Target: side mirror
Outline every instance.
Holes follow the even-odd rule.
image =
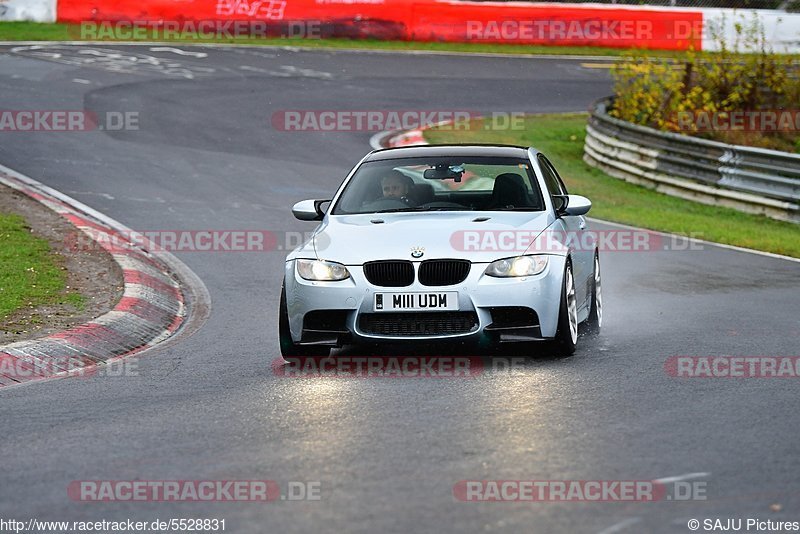
[[[329,198],[328,200],[307,200],[301,201],[295,204],[292,209],[292,213],[297,219],[305,221],[321,221],[325,214],[321,207],[322,204],[330,202]]]
[[[588,198],[578,195],[558,195],[557,198],[562,200],[560,208],[558,205],[558,201],[556,201],[556,209],[559,215],[575,216],[584,215],[590,211],[592,205],[591,202]]]

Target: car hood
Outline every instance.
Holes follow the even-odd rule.
[[[314,252],[316,257],[349,265],[360,265],[367,261],[386,259],[405,259],[413,261],[440,258],[452,258],[467,259],[476,263],[487,262],[524,253],[526,247],[518,241],[518,237],[534,239],[555,220],[546,212],[438,212],[424,213],[412,212],[408,213],[395,213],[329,216],[317,230],[311,240],[303,247],[295,251],[294,258]],[[413,251],[419,252],[421,248],[423,253],[420,257],[411,256]],[[506,238],[498,239],[502,234]],[[508,237],[513,234],[513,241]]]

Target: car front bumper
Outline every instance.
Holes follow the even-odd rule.
[[[400,288],[375,286],[367,280],[361,266],[346,266],[351,276],[346,280],[331,282],[316,282],[302,279],[297,272],[294,259],[285,262],[285,285],[289,323],[293,342],[302,344],[339,345],[352,342],[459,340],[464,341],[490,339],[497,341],[520,341],[555,337],[556,333],[565,263],[565,256],[551,255],[544,271],[534,276],[515,278],[497,278],[484,275],[487,264],[472,264],[467,278],[459,285],[430,287],[420,284],[416,277],[412,285]],[[473,326],[467,330],[452,333],[434,328],[428,333],[377,333],[364,326],[389,322],[392,314],[409,314],[421,312],[373,312],[374,293],[390,293],[439,292],[456,291],[458,295],[460,317],[472,316]],[[437,319],[431,322],[442,325],[445,311],[424,312],[419,319]],[[529,309],[533,314],[522,320],[515,320],[516,310]],[[415,320],[409,316],[397,323]]]

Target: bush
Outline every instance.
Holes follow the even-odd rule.
[[[796,128],[773,131],[755,131],[745,128],[708,131],[708,117],[727,117],[732,112],[747,112],[763,110],[796,110],[800,104],[800,70],[794,57],[775,53],[770,47],[763,30],[757,20],[748,24],[736,23],[736,39],[729,45],[720,34],[713,35],[720,52],[701,53],[690,49],[682,60],[638,56],[617,65],[612,72],[615,82],[615,100],[611,115],[626,121],[667,131],[691,134],[737,144],[747,144],[790,151],[798,150],[800,137]]]

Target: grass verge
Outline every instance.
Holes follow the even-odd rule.
[[[59,257],[52,253],[46,239],[34,236],[21,215],[0,213],[0,326],[16,312],[24,308],[32,309],[42,305],[69,304],[81,310],[84,303],[82,296],[75,292],[71,292],[66,288],[67,273],[61,264]]]
[[[800,226],[759,216],[742,213],[732,209],[710,206],[673,197],[611,177],[585,163],[582,159],[587,113],[571,113],[529,116],[525,118],[524,127],[513,131],[485,129],[480,120],[474,122],[466,130],[432,129],[425,131],[425,138],[432,143],[497,143],[534,146],[546,154],[556,166],[571,192],[589,197],[594,202],[589,216],[644,228],[700,238],[706,240],[800,258]]]

